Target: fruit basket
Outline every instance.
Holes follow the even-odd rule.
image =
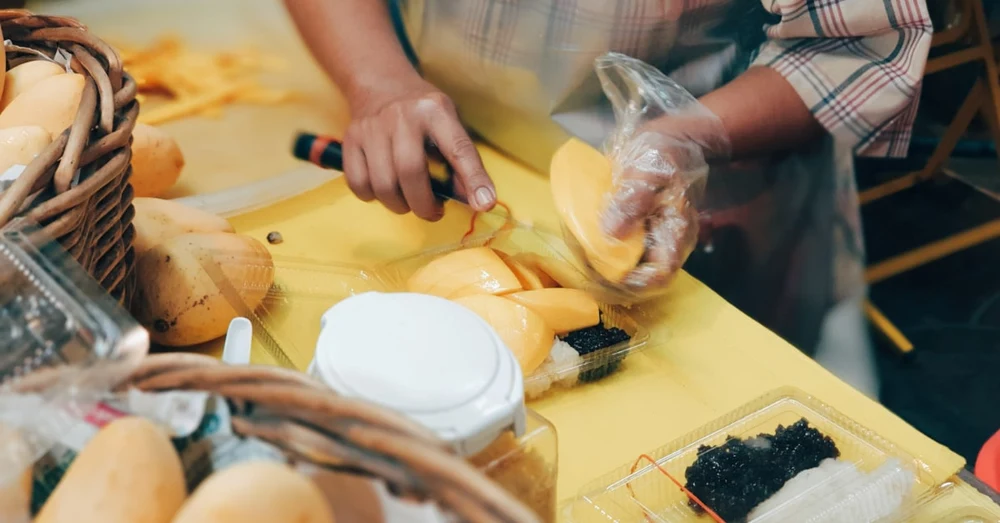
[[[0,10],[0,29],[5,40],[6,70],[33,61],[53,62],[65,68],[65,73],[42,80],[23,91],[0,112],[0,133],[21,129],[45,128],[49,136],[20,137],[28,155],[5,172],[0,187],[0,227],[9,225],[13,218],[21,217],[42,226],[46,235],[55,239],[119,302],[127,304],[133,294],[134,279],[132,242],[133,238],[130,175],[130,139],[140,109],[135,99],[136,85],[124,72],[117,52],[72,18],[36,15],[26,10]]]
[[[411,499],[430,500],[465,522],[533,522],[539,520],[530,510],[443,444],[433,433],[402,416],[369,403],[332,394],[325,386],[301,373],[275,367],[229,366],[207,356],[176,353],[149,356],[126,384],[147,391],[198,390],[224,396],[234,407],[232,413],[233,429],[242,436],[254,437],[276,446],[293,462],[305,462],[333,470],[384,480],[393,494]]]

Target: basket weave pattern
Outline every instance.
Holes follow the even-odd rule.
[[[197,390],[225,396],[233,407],[232,428],[239,434],[258,438],[279,447],[292,461],[303,461],[332,470],[383,479],[393,492],[430,500],[459,517],[460,521],[479,523],[534,523],[540,521],[530,510],[450,450],[430,431],[402,416],[369,403],[339,396],[307,375],[278,367],[226,365],[208,356],[180,353],[149,355],[125,384],[146,391]]]
[[[112,296],[127,306],[135,287],[132,217],[132,190],[129,184],[132,134],[139,112],[135,82],[124,73],[119,56],[113,48],[87,31],[83,25],[71,18],[35,15],[26,10],[0,10],[0,27],[4,36],[8,69],[26,61],[54,58],[59,51],[70,56],[70,68],[87,79],[77,116],[73,124],[32,161],[14,183],[0,194],[0,227],[7,226],[17,217],[39,224],[47,237],[57,240]]]

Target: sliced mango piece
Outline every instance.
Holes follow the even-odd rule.
[[[580,271],[567,262],[557,259],[543,256],[532,253],[520,253],[513,258],[539,275],[545,288],[561,288],[586,289],[592,285]]]
[[[506,294],[504,298],[524,306],[540,315],[545,322],[557,333],[569,332],[596,325],[600,322],[600,312],[598,303],[591,295],[581,290],[562,288],[550,289],[528,290]]]
[[[499,296],[479,294],[453,300],[474,312],[490,324],[517,359],[524,375],[528,376],[540,366],[549,354],[554,342],[555,333],[539,314],[524,306]]]
[[[527,290],[542,289],[546,287],[539,274],[532,270],[522,263],[515,259],[509,257],[504,260],[507,266],[518,279],[522,288]]]
[[[428,294],[451,299],[477,294],[501,294],[521,290],[521,285],[518,279],[494,251],[486,246],[455,251],[435,259],[414,273],[407,281],[406,287],[409,292]]]
[[[589,264],[599,274],[611,282],[619,282],[637,265],[645,250],[645,231],[641,226],[624,239],[617,239],[605,234],[601,227],[599,215],[606,206],[605,197],[612,192],[613,184],[610,164],[603,154],[581,141],[574,138],[560,147],[553,156],[550,168],[550,182],[556,209],[562,221],[581,247]]]

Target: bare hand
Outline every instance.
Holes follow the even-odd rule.
[[[431,189],[426,148],[430,143],[436,147],[455,171],[454,183],[457,197],[465,199],[476,211],[488,211],[496,205],[495,188],[470,137],[461,124],[453,102],[446,95],[426,81],[418,78],[401,84],[390,93],[371,94],[358,104],[352,104],[353,119],[344,138],[344,172],[349,186],[357,197],[365,201],[377,200],[397,215],[411,212],[425,220],[435,221],[443,217],[443,209]]]

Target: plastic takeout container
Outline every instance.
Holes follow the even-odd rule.
[[[527,410],[526,428],[523,434],[516,436],[510,432],[504,433],[483,451],[469,458],[470,462],[481,470],[487,476],[535,512],[543,523],[555,523],[557,514],[556,505],[557,495],[556,491],[558,460],[558,446],[556,429],[550,422],[533,411]]]
[[[149,349],[148,334],[60,246],[34,225],[22,221],[0,232],[0,386],[0,488],[11,494],[10,486],[71,427],[135,369]],[[7,512],[14,505],[0,503],[0,519],[16,517]]]
[[[371,291],[380,291],[385,289],[382,279],[373,271],[359,267],[340,264],[323,263],[307,259],[273,256],[273,267],[250,267],[251,262],[229,253],[217,252],[210,258],[221,264],[239,264],[238,271],[228,267],[206,267],[208,273],[238,315],[248,318],[253,327],[252,358],[256,362],[261,350],[281,366],[305,371],[313,357],[321,326],[321,318],[327,310],[347,297]],[[273,281],[261,303],[251,311],[242,297],[243,292],[252,288],[260,280],[234,281],[224,275],[245,273],[255,270],[268,272]]]
[[[455,238],[454,242],[433,247],[419,253],[389,262],[379,269],[391,290],[405,291],[408,278],[429,262],[458,250],[475,247],[488,246],[507,255],[521,255],[528,254],[541,257],[558,264],[565,273],[562,279],[575,281],[575,287],[590,292],[590,282],[575,265],[569,261],[565,244],[556,236],[540,229],[510,222],[496,213],[485,213],[480,216],[475,234],[465,238]],[[598,381],[618,370],[629,355],[646,347],[649,337],[647,328],[627,310],[617,306],[601,304],[602,322],[605,327],[622,329],[630,336],[628,340],[579,356],[547,362],[530,375],[524,378],[525,393],[528,400],[539,397],[556,387],[571,387],[581,383]]]
[[[959,509],[953,512],[941,520],[941,523],[1000,523],[1000,514],[986,510],[985,508],[975,507],[970,507]]]
[[[784,388],[770,393],[683,437],[649,454],[650,461],[641,457],[585,487],[578,497],[564,507],[566,519],[575,523],[613,522],[708,522],[714,519],[695,507],[690,498],[671,478],[683,485],[688,486],[688,468],[701,456],[722,452],[719,447],[730,437],[748,439],[763,434],[774,434],[779,426],[788,427],[804,419],[808,424],[833,440],[840,452],[840,461],[866,473],[880,470],[880,481],[860,480],[851,475],[837,473],[798,493],[776,509],[755,516],[752,521],[775,521],[805,523],[813,521],[846,521],[830,517],[835,514],[855,514],[846,520],[863,523],[866,518],[857,515],[872,496],[908,484],[902,504],[886,518],[871,521],[900,521],[908,519],[940,493],[925,464],[874,433],[801,391],[793,388]],[[737,474],[741,471],[722,465],[723,474]],[[815,513],[821,505],[829,510],[820,517]],[[754,444],[762,448],[768,445],[757,438]],[[725,458],[716,462],[725,465]],[[878,503],[887,498],[878,496]]]

